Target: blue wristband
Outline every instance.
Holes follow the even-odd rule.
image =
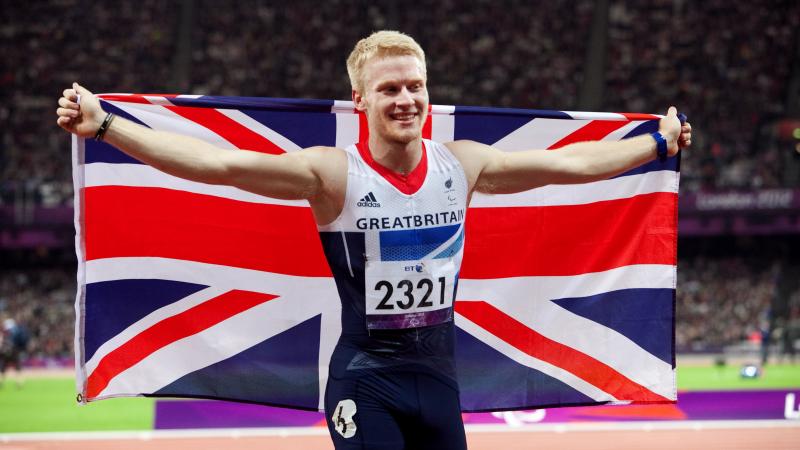
[[[667,157],[667,142],[663,135],[657,131],[650,135],[655,139],[656,143],[656,152],[659,160],[662,162],[666,161]]]

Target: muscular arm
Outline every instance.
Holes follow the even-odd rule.
[[[516,152],[504,152],[489,146],[470,141],[458,141],[447,144],[462,163],[472,188],[478,192],[498,194],[519,192],[550,184],[579,184],[606,179],[646,163],[656,158],[656,142],[652,136],[644,135],[618,141],[605,141],[583,142],[568,145],[556,151],[531,150]],[[679,148],[690,145],[691,127],[688,123],[682,127],[676,116],[675,108],[671,108],[667,115],[661,122],[659,131],[667,138],[669,155],[675,155]]]
[[[199,139],[168,132],[153,130],[139,125],[120,117],[115,117],[104,137],[107,142],[135,158],[169,174],[189,180],[212,184],[226,184],[269,197],[285,199],[312,199],[322,196],[324,172],[336,167],[337,161],[345,157],[336,149],[316,148],[278,155],[271,155],[248,151],[235,151],[216,147]],[[70,89],[65,90],[64,95],[59,101],[58,124],[66,130],[83,137],[93,137],[106,115],[97,99],[91,92],[76,84]],[[78,93],[82,98],[78,104]]]
[[[308,199],[317,195],[321,186],[320,178],[314,169],[314,159],[322,149],[310,149],[292,153],[273,155],[249,151],[238,151],[219,148],[201,140],[183,135],[149,129],[117,116],[106,134],[105,141],[132,156],[166,173],[185,179],[211,184],[223,184],[233,186],[268,197],[286,199]]]

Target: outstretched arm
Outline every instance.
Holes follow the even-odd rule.
[[[518,152],[504,152],[489,146],[470,141],[457,141],[448,145],[461,162],[474,189],[480,192],[497,194],[519,192],[550,184],[579,184],[606,179],[641,165],[656,158],[656,140],[650,134],[617,141],[580,142],[568,145],[556,151],[531,150]],[[675,108],[671,107],[659,124],[659,131],[667,141],[667,155],[672,156],[691,143],[691,127],[689,123],[681,125]]]
[[[169,174],[189,180],[212,184],[226,184],[269,197],[287,199],[309,199],[317,196],[323,187],[317,168],[326,166],[319,161],[328,149],[316,148],[278,155],[271,155],[248,151],[233,151],[216,147],[201,140],[173,133],[149,129],[120,117],[115,116],[102,139],[133,157]],[[65,130],[82,137],[89,138],[94,137],[107,115],[94,95],[76,82],[71,89],[66,89],[59,101],[57,124]]]

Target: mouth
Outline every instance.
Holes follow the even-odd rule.
[[[390,118],[395,121],[403,125],[407,125],[414,124],[419,114],[415,112],[401,112],[399,113],[390,114]]]

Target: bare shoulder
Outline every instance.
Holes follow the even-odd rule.
[[[444,144],[452,151],[474,151],[482,149],[491,149],[491,147],[476,141],[463,139],[448,142]]]
[[[346,183],[347,171],[347,156],[345,150],[336,147],[320,146],[314,146],[302,150],[297,154],[302,154],[313,171],[321,181],[325,190],[340,191]]]
[[[341,159],[346,159],[346,154],[344,150],[336,147],[320,146],[315,146],[301,149],[298,153],[305,155],[307,157],[317,159],[324,162],[325,161],[332,162]]]
[[[320,174],[330,173],[330,170],[341,170],[342,166],[346,169],[347,156],[345,151],[339,148],[324,146],[313,146],[291,153],[295,156],[306,160],[307,164],[316,172]]]
[[[467,160],[483,160],[489,158],[499,150],[491,146],[478,142],[470,140],[456,140],[444,144],[457,158]]]
[[[343,207],[347,185],[348,162],[346,152],[342,149],[334,147],[317,146],[304,149],[300,153],[304,155],[320,183],[320,188],[315,196],[308,198],[317,224],[327,224],[333,221],[340,213]]]

